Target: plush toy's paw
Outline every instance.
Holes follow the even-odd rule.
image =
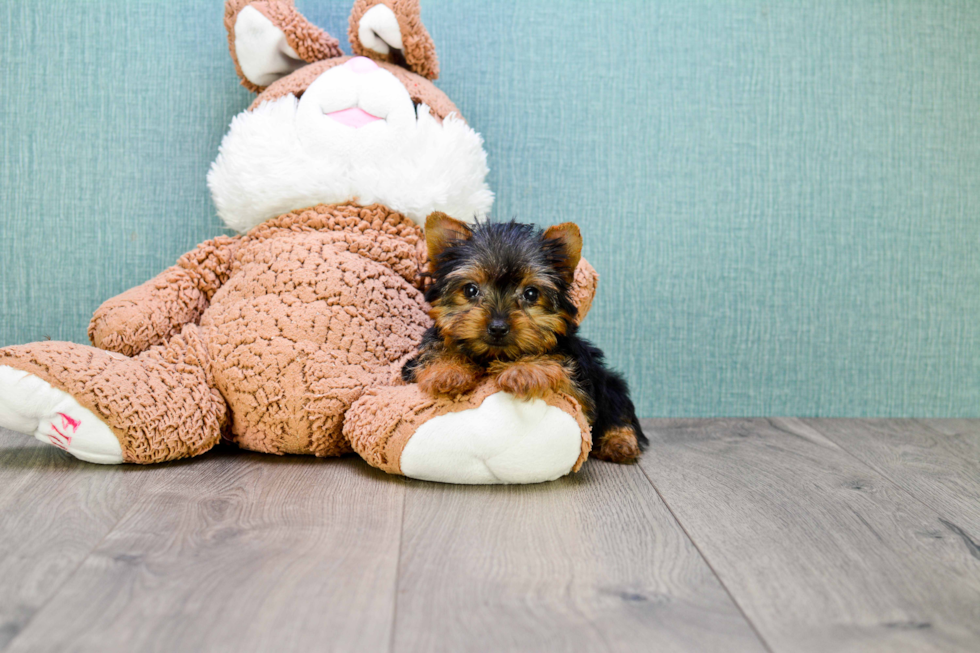
[[[445,482],[479,484],[504,483],[532,483],[553,480],[570,472],[581,455],[582,436],[580,427],[570,415],[540,399],[520,400],[508,393],[498,392],[484,399],[479,406],[438,416],[420,425],[403,449],[400,460],[402,473],[413,478]]]
[[[496,382],[501,389],[521,399],[530,399],[541,398],[550,393],[560,392],[566,389],[568,382],[568,377],[563,367],[556,361],[544,359],[516,362],[510,363],[494,363],[489,369],[490,374],[496,376]]]
[[[40,441],[57,447],[82,460],[103,464],[118,464],[123,462],[122,450],[118,440],[110,428],[68,394],[53,387],[38,377],[8,366],[0,366],[0,426],[33,436]]]
[[[477,384],[479,380],[478,374],[472,368],[453,362],[438,361],[416,371],[416,380],[419,387],[423,392],[432,395],[443,395],[456,396],[471,391]]]
[[[488,379],[471,394],[455,399],[427,397],[416,385],[373,389],[352,406],[345,417],[344,433],[356,451],[369,463],[386,471],[424,480],[466,484],[534,483],[553,480],[578,469],[586,458],[591,444],[588,427],[577,404],[563,395],[549,395],[544,399],[523,401],[501,390]]]

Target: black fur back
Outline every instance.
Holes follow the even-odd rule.
[[[642,451],[648,446],[648,439],[643,433],[630,398],[627,383],[620,375],[606,366],[603,352],[587,340],[577,335],[577,327],[572,325],[567,335],[559,338],[558,349],[576,363],[574,378],[577,385],[592,399],[593,407],[592,429],[595,434],[603,434],[614,428],[621,427],[632,427]]]

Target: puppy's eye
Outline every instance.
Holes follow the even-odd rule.
[[[463,293],[465,298],[469,299],[473,299],[479,295],[479,289],[477,285],[472,283],[467,283],[463,288]]]
[[[524,300],[529,303],[533,303],[537,301],[539,297],[539,292],[537,288],[529,287],[524,290],[522,296]]]

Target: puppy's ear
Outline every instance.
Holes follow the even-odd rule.
[[[434,44],[421,20],[419,0],[355,0],[350,18],[348,34],[354,54],[402,66],[431,81],[439,77],[439,65]]]
[[[307,21],[293,6],[293,0],[226,0],[224,21],[228,34],[230,53],[243,86],[254,92],[259,92],[277,80],[312,62],[342,56],[338,41]]]
[[[430,266],[434,266],[438,258],[448,247],[457,242],[470,239],[473,233],[466,224],[441,212],[434,212],[427,217],[425,229],[425,234]]]
[[[560,224],[550,227],[544,231],[543,237],[546,243],[553,246],[558,254],[555,262],[564,279],[570,284],[574,278],[575,271],[581,258],[582,242],[581,234],[577,224],[570,222]]]

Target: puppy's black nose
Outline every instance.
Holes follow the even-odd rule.
[[[499,319],[494,319],[489,324],[487,328],[488,334],[494,338],[501,338],[507,335],[510,329],[506,321]]]

